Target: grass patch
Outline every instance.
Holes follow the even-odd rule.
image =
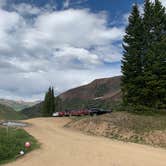
[[[8,131],[8,135],[7,133],[7,129],[4,127],[0,127],[0,165],[16,159],[18,156],[20,151],[23,150],[26,154],[34,149],[38,148],[39,146],[38,142],[32,136],[28,134],[25,130],[16,128],[9,128]],[[32,142],[31,143],[31,147],[27,150],[24,146],[24,145],[26,141]]]

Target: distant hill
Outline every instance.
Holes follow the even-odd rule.
[[[120,101],[121,101],[121,92],[120,88],[121,80],[121,76],[116,76],[118,77],[105,78],[97,79],[86,85],[75,88],[67,91],[61,94],[59,97],[63,100],[63,104],[64,108],[75,109],[86,107],[91,107],[110,108],[116,103]]]
[[[0,120],[17,120],[26,118],[26,116],[19,112],[16,112],[13,108],[0,104]]]
[[[0,99],[0,104],[5,105],[12,108],[16,111],[21,111],[21,110],[26,108],[31,107],[39,103],[41,101],[29,102],[21,101],[17,101],[5,99]]]
[[[86,85],[75,88],[67,91],[58,96],[62,99],[63,103],[62,105],[63,109],[76,109],[86,107],[94,107],[107,108],[111,108],[111,106],[120,101],[121,101],[121,92],[120,88],[121,80],[121,76],[116,76],[118,77],[104,78],[95,80],[92,82]],[[36,105],[22,110],[23,114],[24,114],[30,118],[35,117],[41,116],[41,113],[42,103],[40,103]]]
[[[43,102],[39,103],[31,107],[26,108],[21,111],[22,115],[23,113],[27,118],[31,118],[40,117],[41,115],[42,103]]]
[[[121,97],[120,86],[121,80],[121,76],[116,76],[118,77],[105,78],[101,79],[97,79],[90,83],[86,85],[75,88],[67,91],[61,94],[60,96],[65,102],[65,100],[69,100],[74,98],[75,99],[88,99],[95,100],[100,99],[102,100],[111,99],[115,101],[120,99]]]

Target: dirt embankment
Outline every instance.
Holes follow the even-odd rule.
[[[96,137],[87,135],[64,128],[63,126],[67,124],[70,120],[67,118],[39,118],[26,121],[33,124],[25,129],[36,138],[38,139],[41,144],[41,149],[32,152],[14,162],[7,165],[10,166],[64,166],[125,166],[165,166],[166,160],[166,151],[162,149],[141,145],[116,141],[102,137]]]
[[[75,119],[70,123],[67,126],[67,127],[84,132],[89,134],[111,138],[116,139],[123,141],[130,142],[145,144],[166,148],[166,117],[164,116],[149,116],[137,115],[124,112],[116,112],[118,113],[113,113],[109,115],[106,115],[94,117],[90,117],[79,119]]]

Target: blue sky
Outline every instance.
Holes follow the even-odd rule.
[[[0,98],[19,99],[30,100],[43,99],[44,93],[50,85],[54,86],[56,94],[58,94],[68,89],[88,83],[98,78],[111,77],[121,74],[120,63],[122,55],[122,40],[127,23],[127,19],[133,3],[137,2],[141,7],[144,0],[64,0],[66,1],[59,0],[0,0],[0,76],[1,80],[0,85]],[[165,6],[165,0],[161,0]]]

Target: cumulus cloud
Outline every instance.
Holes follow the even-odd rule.
[[[165,0],[161,0],[162,4],[166,7],[166,1]]]
[[[65,0],[63,4],[63,8],[68,8],[70,3],[70,0]]]
[[[15,10],[17,12],[21,15],[26,16],[33,15],[37,15],[41,14],[45,12],[51,12],[56,9],[56,4],[54,3],[53,5],[49,4],[47,4],[43,7],[40,8],[35,6],[31,4],[23,3],[19,3],[21,4],[13,4],[11,5],[11,9]]]
[[[166,7],[166,0],[161,0],[159,1],[163,4],[162,5]],[[155,2],[155,0],[151,0],[151,2]]]
[[[0,8],[4,7],[6,4],[6,0],[0,0]]]
[[[35,15],[40,14],[41,11],[42,10],[37,7],[33,6],[29,4],[23,3],[20,4],[16,5],[14,4],[12,5],[13,9],[14,9],[19,13],[22,15],[25,15],[30,14]]]
[[[121,46],[117,44],[122,38],[124,31],[124,27],[108,27],[107,16],[105,13],[93,13],[86,9],[70,9],[59,11],[53,10],[47,6],[49,9],[33,6],[24,3],[12,6],[12,10],[7,10],[0,8],[0,75],[2,79],[0,83],[0,91],[2,92],[1,97],[4,95],[14,97],[35,98],[43,95],[43,92],[47,89],[49,85],[54,85],[58,93],[70,88],[91,81],[92,79],[120,74],[119,66],[114,65],[104,66],[107,64],[118,62],[121,57]],[[27,15],[33,15],[33,17],[27,17]]]
[[[65,9],[70,7],[70,6],[74,7],[73,6],[82,4],[88,1],[89,0],[76,0],[78,1],[72,0],[64,0],[63,7]]]

